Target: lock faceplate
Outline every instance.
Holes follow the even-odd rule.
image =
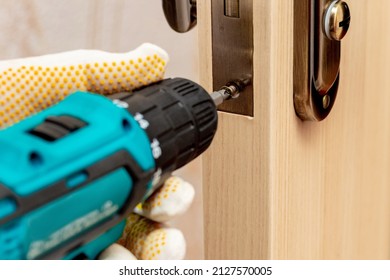
[[[325,30],[330,30],[334,27],[328,25],[336,22],[329,20],[330,15],[337,14],[336,7],[342,7],[348,13],[338,27],[344,27],[348,30],[350,18],[348,6],[342,0],[294,0],[294,100],[295,111],[302,120],[315,121],[320,121],[327,117],[332,108],[336,98],[337,94],[340,76],[339,69],[340,68],[341,44],[339,40],[328,37],[329,33]]]
[[[228,82],[239,79],[248,80],[253,76],[253,0],[212,0],[212,50],[213,84],[214,90],[218,90]],[[243,91],[238,99],[227,101],[220,106],[218,110],[242,115],[253,116],[253,85],[248,85]]]

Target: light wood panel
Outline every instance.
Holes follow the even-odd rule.
[[[260,97],[263,93],[268,94],[270,85],[270,73],[271,63],[269,54],[270,50],[270,16],[265,12],[270,10],[271,1],[254,1],[254,9],[261,12],[262,17],[254,16],[256,23],[254,32],[260,35],[255,37],[256,48],[262,48],[264,52],[255,52],[255,62],[254,73],[256,77],[254,81],[255,93],[254,118],[240,116],[224,113],[219,113],[219,129],[211,148],[204,157],[203,168],[204,215],[205,223],[205,250],[206,258],[216,259],[243,258],[266,258],[269,254],[270,236],[269,232],[270,202],[269,198],[270,174],[270,119],[271,99]],[[198,1],[198,6],[200,53],[201,64],[204,66],[201,72],[201,79],[204,86],[211,91],[212,85],[212,79],[210,59],[211,55],[211,40],[210,3],[206,1]]]
[[[390,12],[390,2],[386,0],[349,0],[352,16],[352,26],[342,45],[341,79],[339,93],[333,110],[328,118],[320,123],[301,122],[295,115],[293,103],[293,0],[254,0],[255,23],[255,117],[249,118],[221,113],[218,135],[204,161],[205,252],[208,259],[262,258],[276,259],[390,259],[390,83],[390,27],[387,23]],[[202,1],[199,8],[201,63],[205,65],[201,80],[206,87],[211,88],[211,71],[210,6]]]

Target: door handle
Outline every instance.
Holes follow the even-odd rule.
[[[190,30],[195,26],[197,22],[196,9],[196,0],[163,0],[162,3],[164,13],[167,21],[171,28],[176,31],[180,33],[188,32]]]

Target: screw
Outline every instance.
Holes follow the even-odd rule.
[[[330,96],[329,95],[325,95],[323,98],[322,102],[323,104],[323,108],[326,109],[329,107],[331,100]]]
[[[231,85],[223,86],[221,89],[225,91],[225,94],[229,96],[229,98],[234,98],[232,99],[238,98],[240,94],[240,90],[238,86],[234,84],[229,84]]]
[[[250,75],[245,75],[240,79],[234,80],[229,82],[219,90],[214,92],[210,94],[216,106],[218,106],[224,102],[225,100],[234,99],[238,98],[240,94],[244,89],[246,87],[252,83],[252,79]]]
[[[351,17],[350,11],[347,3],[341,0],[334,0],[329,6],[325,12],[324,17],[324,32],[329,39],[332,40],[341,41],[346,35],[350,25]]]

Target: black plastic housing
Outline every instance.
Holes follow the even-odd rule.
[[[119,100],[128,104],[127,110],[133,115],[138,122],[143,122],[147,134],[152,144],[157,140],[161,149],[161,155],[155,158],[157,168],[161,168],[162,173],[161,182],[167,178],[173,171],[185,165],[197,157],[209,147],[213,139],[217,129],[218,118],[216,106],[208,93],[198,84],[189,80],[181,78],[173,78],[164,80],[137,90],[132,93],[118,93],[109,97],[114,100]]]

